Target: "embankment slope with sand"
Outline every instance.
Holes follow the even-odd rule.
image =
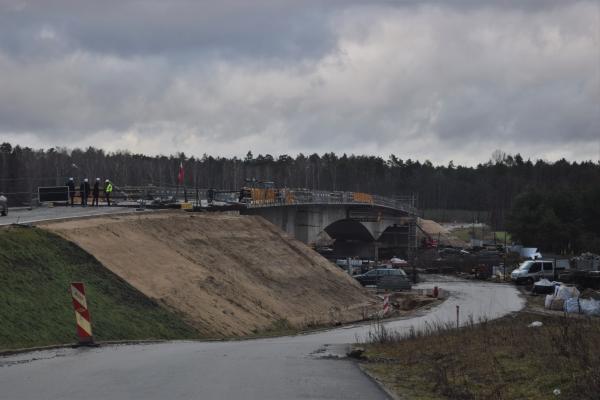
[[[170,211],[131,215],[111,216],[40,224],[41,228],[49,230],[73,242],[94,256],[105,266],[144,294],[176,312],[203,335],[214,337],[245,335],[267,331],[283,321],[297,328],[313,325],[359,320],[367,308],[377,302],[349,276],[302,243],[289,237],[273,225],[260,217],[221,213],[207,214]]]

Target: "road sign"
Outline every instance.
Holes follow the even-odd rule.
[[[38,199],[40,203],[49,202],[69,202],[69,188],[66,186],[56,186],[54,187],[38,187]]]
[[[75,312],[78,339],[80,344],[93,344],[93,339],[91,321],[90,315],[87,304],[84,284],[80,282],[72,282],[71,287],[72,301]]]

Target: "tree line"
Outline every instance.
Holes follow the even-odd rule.
[[[590,251],[600,254],[600,182],[596,181],[595,185],[590,185],[582,190],[546,190],[533,188],[519,195],[515,198],[513,206],[507,218],[507,228],[512,234],[514,239],[527,246],[536,247],[559,254],[577,254],[583,251]]]
[[[34,193],[38,186],[63,184],[68,177],[83,179],[108,178],[118,186],[137,186],[151,184],[158,186],[176,186],[180,162],[184,165],[186,186],[190,188],[211,188],[237,191],[248,177],[272,182],[281,187],[327,190],[359,191],[389,196],[413,194],[418,195],[418,206],[422,209],[478,210],[487,211],[491,216],[491,225],[495,228],[502,228],[518,195],[532,189],[552,193],[582,193],[591,186],[600,184],[600,162],[570,162],[564,159],[554,162],[525,159],[520,154],[510,155],[496,151],[488,161],[473,167],[456,165],[452,161],[447,165],[435,165],[429,161],[406,159],[391,154],[387,159],[376,156],[336,154],[332,153],[290,156],[286,154],[277,156],[248,153],[244,158],[214,157],[206,154],[201,157],[189,156],[183,153],[153,156],[132,153],[127,151],[107,152],[98,148],[76,149],[57,148],[37,149],[4,143],[0,145],[0,191],[17,194],[15,198],[25,202],[23,193]]]

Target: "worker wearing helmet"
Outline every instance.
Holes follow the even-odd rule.
[[[90,192],[90,187],[89,182],[87,178],[85,178],[81,184],[80,186],[81,204],[83,207],[87,207],[87,203]]]
[[[92,191],[93,198],[92,202],[92,206],[94,206],[98,207],[99,197],[100,187],[99,189],[100,182],[100,178],[96,178]]]
[[[108,206],[110,206],[110,196],[113,190],[113,186],[109,179],[107,179],[106,178],[104,187],[105,197],[106,201]]]
[[[75,183],[73,177],[70,177],[66,184],[67,188],[68,187],[71,206],[74,206],[75,188]]]

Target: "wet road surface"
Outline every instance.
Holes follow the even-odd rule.
[[[90,349],[63,349],[36,352],[0,358],[0,398],[5,399],[163,399],[387,399],[386,394],[357,368],[351,360],[335,358],[344,355],[348,344],[365,338],[372,329],[370,325],[358,325],[310,334],[277,338],[221,342],[171,342],[155,344],[110,346]],[[420,329],[429,324],[456,322],[456,305],[460,305],[462,323],[466,323],[469,315],[476,321],[482,318],[493,319],[522,308],[524,303],[513,286],[477,282],[447,281],[439,284],[451,293],[450,299],[421,315],[387,322],[386,327],[405,333],[411,328]],[[424,283],[418,287],[432,287],[434,282]]]

